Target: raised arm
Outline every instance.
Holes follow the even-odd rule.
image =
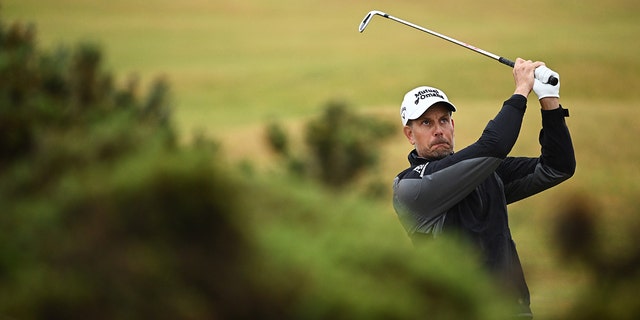
[[[564,118],[568,116],[568,110],[562,108],[559,101],[560,81],[554,86],[535,81],[533,89],[538,97],[540,102],[542,118],[542,129],[540,133],[539,140],[542,152],[539,158],[507,158],[499,167],[498,172],[505,184],[505,194],[509,203],[525,198],[552,187],[570,178],[575,173],[576,163],[571,137]],[[559,79],[560,75],[542,65],[536,72],[545,72]]]

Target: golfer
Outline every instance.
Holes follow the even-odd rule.
[[[548,68],[541,62],[526,61],[518,58],[513,69],[515,84],[514,94],[503,103],[502,107],[493,120],[489,121],[479,139],[468,147],[454,153],[454,121],[451,114],[457,109],[440,89],[429,87],[418,87],[408,92],[402,101],[400,113],[405,136],[414,147],[407,157],[411,166],[396,176],[393,187],[393,204],[400,221],[414,243],[443,234],[456,234],[471,241],[480,252],[484,265],[512,295],[514,303],[518,305],[521,311],[518,315],[523,318],[532,318],[529,292],[518,255],[508,226],[507,205],[543,191],[568,179],[574,174],[576,164],[571,138],[565,122],[568,112],[559,105],[559,94],[560,82],[556,85],[545,84],[534,78],[534,70],[539,66],[542,80],[552,75],[559,79],[559,75]],[[542,128],[540,134],[541,156],[533,158],[508,156],[518,137],[526,107],[527,98],[532,90],[537,94],[541,108]]]

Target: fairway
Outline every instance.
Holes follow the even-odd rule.
[[[511,226],[531,290],[534,313],[542,320],[567,309],[586,281],[554,254],[548,230],[563,199],[582,194],[602,207],[600,220],[612,250],[622,250],[631,245],[624,228],[638,221],[640,184],[640,147],[635,140],[640,134],[640,41],[640,2],[630,0],[594,1],[537,1],[533,2],[475,1],[339,1],[249,0],[245,1],[165,0],[133,1],[117,0],[10,0],[0,2],[2,18],[7,22],[18,21],[35,23],[41,47],[73,46],[83,40],[97,43],[104,49],[107,67],[124,83],[129,75],[138,75],[146,86],[155,76],[165,76],[171,84],[176,125],[187,142],[196,131],[220,140],[230,160],[252,159],[265,168],[274,163],[262,135],[265,124],[275,120],[299,132],[306,120],[320,113],[327,101],[342,100],[358,111],[385,116],[398,124],[398,132],[383,150],[380,178],[390,183],[396,173],[405,168],[410,146],[401,134],[398,108],[404,92],[421,84],[442,88],[459,110],[455,115],[457,150],[475,141],[501,104],[514,90],[510,68],[469,50],[377,16],[362,34],[357,29],[366,13],[375,8],[515,61],[516,57],[544,61],[561,75],[561,103],[572,115],[567,119],[577,156],[577,175],[554,190],[512,205]],[[513,155],[538,156],[540,120],[537,102],[532,93],[520,138],[513,151]],[[379,205],[393,214],[390,201]]]

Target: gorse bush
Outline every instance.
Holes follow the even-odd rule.
[[[330,187],[339,188],[351,185],[365,172],[374,168],[378,161],[380,147],[384,141],[390,137],[394,130],[394,126],[389,122],[372,116],[360,115],[350,110],[345,102],[331,101],[326,104],[323,114],[319,117],[311,120],[305,126],[305,146],[301,148],[309,153],[301,155],[291,153],[290,140],[284,129],[274,122],[267,127],[267,141],[273,150],[284,157],[292,171],[298,174],[302,173]]]
[[[348,110],[347,104],[336,102],[329,102],[322,117],[310,122],[307,127],[305,140],[311,151],[311,157],[321,181],[331,186],[341,186],[349,183],[354,178],[377,163],[379,147],[385,138],[389,137],[393,132],[393,126],[388,122],[371,117],[360,116]]]
[[[100,49],[93,44],[81,44],[72,52],[61,48],[51,53],[37,51],[34,43],[34,27],[26,27],[20,24],[15,24],[10,27],[3,26],[0,41],[0,143],[2,150],[0,157],[0,168],[24,157],[37,158],[37,154],[48,147],[42,143],[68,132],[93,130],[92,125],[99,126],[110,121],[104,121],[105,117],[119,117],[123,121],[134,121],[147,128],[168,134],[172,133],[169,127],[169,108],[168,85],[162,78],[154,82],[148,96],[141,100],[137,95],[137,87],[134,83],[124,88],[115,88],[113,76],[101,70],[102,56]],[[106,150],[101,150],[105,156],[118,151],[114,146],[103,146]],[[123,129],[120,134],[136,136],[137,132],[128,133]],[[121,152],[127,152],[126,144],[121,144]],[[119,138],[118,142],[127,141]]]
[[[1,23],[0,35],[0,243],[0,316],[11,315],[20,318],[129,318],[198,315],[212,314],[212,308],[202,306],[206,297],[206,305],[226,305],[223,301],[243,299],[226,291],[226,283],[209,278],[209,272],[242,285],[240,257],[245,251],[246,241],[228,213],[237,212],[234,188],[221,169],[212,165],[212,153],[197,149],[182,149],[175,142],[175,134],[170,124],[170,97],[167,81],[155,80],[146,96],[141,98],[134,80],[121,89],[115,86],[113,76],[102,69],[102,51],[95,45],[81,44],[73,50],[59,49],[53,52],[41,52],[36,49],[34,28],[16,24],[8,27]],[[234,313],[219,310],[223,315]]]
[[[582,271],[586,276],[587,285],[571,309],[565,314],[557,315],[555,319],[637,319],[640,315],[640,307],[637,302],[637,288],[640,283],[640,271],[637,267],[640,263],[640,247],[636,246],[640,238],[637,231],[638,225],[638,220],[633,221],[624,228],[616,230],[616,234],[629,240],[626,250],[616,252],[608,241],[603,238],[604,234],[603,230],[604,216],[600,215],[603,211],[592,197],[588,197],[584,195],[575,195],[565,201],[563,208],[559,213],[553,229],[553,238],[558,247],[558,253],[562,261]]]

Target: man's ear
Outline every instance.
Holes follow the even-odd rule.
[[[452,127],[455,127],[454,123],[454,119],[452,117],[451,120]]]
[[[413,133],[411,128],[409,125],[405,125],[403,129],[404,134],[410,143],[410,144],[414,145],[415,143],[414,139],[413,138]]]

